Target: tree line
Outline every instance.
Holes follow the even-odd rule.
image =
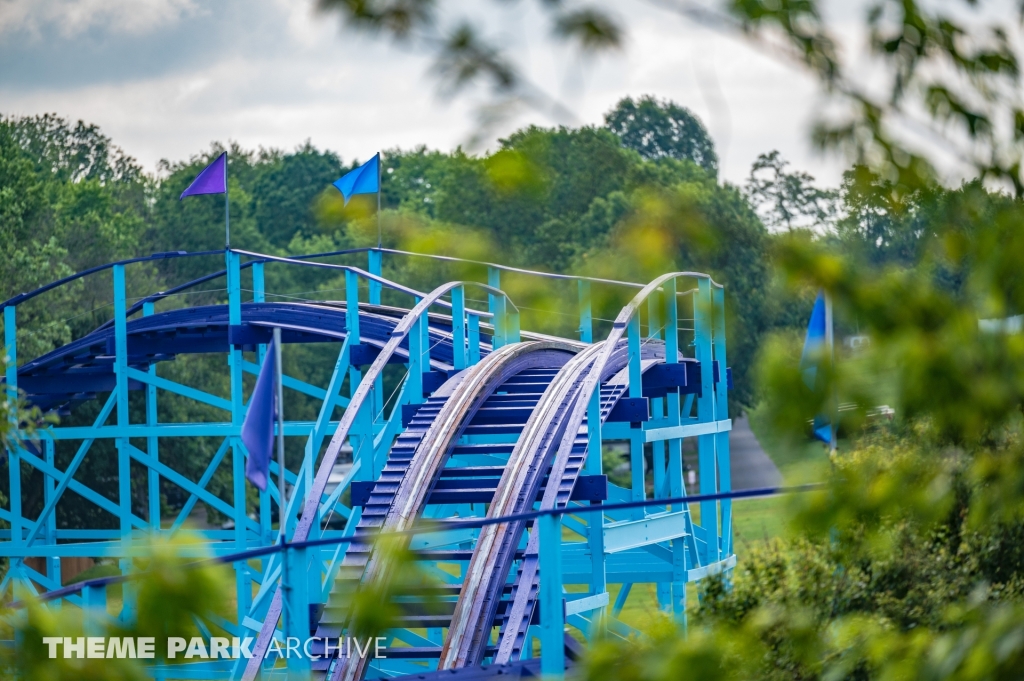
[[[744,187],[721,182],[713,143],[698,118],[677,104],[646,97],[622,100],[599,126],[522,129],[501,140],[495,152],[474,156],[461,150],[391,149],[382,154],[383,245],[453,255],[549,271],[589,274],[641,282],[672,269],[706,271],[727,287],[729,355],[734,374],[733,409],[753,406],[758,400],[754,368],[765,333],[805,325],[815,290],[789,290],[773,271],[773,247],[782,234],[806,228],[877,267],[914,265],[925,231],[928,198],[898,206],[877,204],[853,170],[840,190],[819,190],[809,175],[791,172],[775,152],[760,157]],[[156,252],[223,248],[223,196],[177,199],[199,171],[226,147],[218,144],[183,161],[162,161],[155,175],[147,173],[96,126],[44,115],[0,119],[0,276],[8,296],[98,264]],[[333,251],[376,244],[376,197],[357,196],[346,206],[330,183],[358,164],[306,143],[292,151],[227,147],[232,246],[280,255]],[[18,362],[29,360],[94,329],[113,313],[109,276],[97,276],[47,294],[19,307]],[[542,287],[514,277],[502,282],[524,307],[524,327],[574,334],[574,290]],[[129,298],[163,290],[221,267],[215,256],[158,261],[129,269]],[[268,266],[266,287],[281,300],[342,298],[340,279],[323,273]],[[169,377],[227,395],[227,371],[216,358],[195,355],[160,368]],[[460,273],[406,259],[386,258],[384,274],[428,288],[461,273],[482,279],[483,271]],[[323,385],[333,364],[329,347],[289,348],[286,368],[299,378]],[[217,445],[197,439],[168,442],[161,456],[187,474],[200,471]],[[215,419],[213,409],[170,394],[160,401],[160,421]],[[219,280],[158,304],[159,308],[224,301],[224,281]],[[99,454],[83,474],[102,490],[116,478],[113,458]],[[61,524],[112,523],[103,512],[85,505],[61,510]],[[626,291],[594,291],[598,326],[615,315]],[[67,424],[90,423],[99,407],[88,401],[62,417]],[[314,418],[317,404],[298,395],[290,408],[297,418]],[[216,475],[210,490],[228,489],[230,475],[226,469]],[[173,508],[185,502],[181,492],[168,485],[166,503]],[[143,419],[141,395],[132,394],[132,411]]]

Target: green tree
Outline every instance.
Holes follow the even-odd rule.
[[[660,101],[648,94],[635,101],[630,97],[623,98],[605,117],[605,127],[620,138],[624,146],[637,152],[643,157],[649,159],[669,158],[691,160],[715,178],[718,172],[718,160],[714,145],[701,121],[688,109],[670,101]]]
[[[761,154],[753,164],[744,192],[768,228],[775,230],[791,230],[797,228],[827,229],[832,227],[838,210],[838,197],[835,191],[821,189],[814,186],[814,178],[806,172],[788,172],[785,167],[790,164],[782,158],[777,150],[766,154]]]

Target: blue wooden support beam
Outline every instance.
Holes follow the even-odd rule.
[[[686,629],[686,584],[681,578],[687,567],[690,546],[685,539],[675,539],[671,542],[674,579],[670,586],[670,593],[672,616]],[[676,279],[664,283],[665,347],[665,366],[674,367],[679,363],[679,314]],[[668,491],[670,498],[684,497],[685,489],[682,450],[682,437],[666,438]],[[681,424],[681,395],[679,390],[667,390],[666,395],[666,427],[672,428]],[[692,535],[692,521],[688,506],[684,509],[683,504],[675,504],[670,507],[673,512],[686,511],[685,530]],[[687,398],[693,399],[692,392]]]
[[[284,374],[283,379],[284,387],[304,394],[319,400],[324,400],[328,394],[327,390]],[[250,374],[258,376],[261,365],[247,361],[243,361],[242,366],[244,371]],[[348,399],[341,397],[341,406],[347,406]]]
[[[614,553],[650,544],[687,536],[686,519],[687,511],[678,511],[650,515],[642,519],[606,524],[604,530],[605,553]]]
[[[4,308],[5,340],[5,364],[6,396],[8,403],[14,405],[18,403],[17,344],[16,306],[10,305]],[[19,451],[13,450],[8,452],[10,520],[14,542],[20,543],[22,539],[22,530],[23,524],[21,501],[21,463]],[[18,425],[17,411],[13,409],[9,416],[12,428],[17,429]]]
[[[627,338],[628,356],[627,365],[629,381],[629,397],[633,399],[642,398],[642,372],[641,355],[642,337],[641,332],[639,310],[629,320],[627,328]],[[643,501],[646,497],[644,444],[642,428],[632,426],[629,431],[631,480],[631,499],[635,501]],[[635,512],[636,517],[640,517],[645,513],[642,508]]]
[[[658,427],[644,430],[644,442],[655,442],[672,439],[723,434],[727,438],[732,428],[732,422],[730,418],[725,420],[700,423],[692,423],[669,427]],[[709,493],[702,490],[702,494]]]
[[[285,628],[286,641],[293,638],[300,647],[310,635],[309,614],[309,596],[307,574],[310,568],[308,561],[308,549],[288,547],[285,558],[287,568],[285,572],[289,583],[281,582],[284,588]],[[304,678],[310,669],[309,659],[302,654],[289,656],[286,662],[289,678]]]
[[[468,365],[468,353],[466,333],[465,290],[463,286],[459,286],[451,290],[453,330],[453,361],[455,370],[465,369]]]
[[[237,517],[234,508],[226,502],[184,476],[163,463],[153,459],[146,453],[129,444],[129,455],[140,463],[156,471],[165,479],[206,503],[233,520],[237,524],[245,526],[250,530],[259,533],[259,524],[245,516]]]
[[[232,455],[231,463],[233,511],[234,518],[244,518],[248,517],[245,474],[245,453],[240,438],[237,434],[229,438]],[[240,429],[244,418],[243,371],[243,356],[241,345],[229,344],[231,425]],[[225,253],[228,289],[229,326],[239,326],[242,322],[242,303],[240,255],[228,249]],[[235,570],[236,601],[239,613],[246,611],[251,597],[251,584],[248,571],[236,565]],[[242,552],[248,545],[247,523],[235,521],[235,548]]]
[[[716,287],[712,292],[712,348],[715,365],[723,374],[728,371],[727,367],[724,290]],[[731,491],[731,476],[729,435],[727,431],[719,430],[715,436],[715,447],[718,475],[718,492]],[[720,502],[721,519],[719,560],[732,554],[732,500],[726,498]],[[729,382],[724,375],[715,381],[715,395],[714,400],[715,416],[716,422],[728,421],[728,396]]]
[[[230,412],[232,408],[230,400],[218,397],[197,389],[157,376],[155,365],[151,365],[148,371],[144,372],[130,367],[125,368],[128,378],[147,384],[147,387],[164,390]],[[155,418],[151,424],[147,420],[147,425],[155,425]]]
[[[696,357],[700,363],[701,393],[697,400],[697,415],[700,423],[709,424],[715,421],[715,402],[713,372],[712,331],[712,296],[710,279],[703,278],[698,281],[698,288],[694,295],[694,337]],[[713,433],[698,435],[699,488],[701,494],[714,494],[718,488],[718,475],[715,450],[716,438]],[[713,500],[700,503],[700,525],[708,534],[707,552],[701,560],[705,564],[718,560],[718,506]]]
[[[69,489],[85,499],[110,513],[116,517],[121,518],[122,509],[120,505],[78,481],[72,479],[67,481],[64,487],[58,484],[51,498],[53,503],[44,506],[44,513],[38,518],[29,531],[27,540],[30,545],[35,543],[41,537],[45,537],[45,533],[41,533],[41,528],[44,527],[65,489]],[[51,466],[44,460],[27,450],[21,450],[21,455],[25,463],[30,465],[52,479],[59,479],[63,482],[66,477],[66,472],[62,472]],[[129,526],[128,532],[133,527],[148,528],[148,523],[130,512],[125,518]]]
[[[372,249],[367,252],[368,260],[368,269],[370,273],[378,277],[382,276],[382,251],[376,249]],[[378,281],[371,279],[369,281],[369,303],[372,305],[381,305],[382,284]]]
[[[46,573],[48,578],[61,585],[61,578],[60,559],[55,556],[48,556],[46,560]],[[57,540],[56,513],[50,513],[46,521],[46,536],[45,543],[50,546],[56,546]],[[45,461],[48,466],[55,468],[55,443],[49,439],[43,441]],[[43,475],[44,504],[51,501],[55,488],[55,482],[54,477]]]
[[[503,328],[505,320],[504,308],[505,302],[505,298],[488,290],[488,311],[492,315],[491,320],[493,327],[492,345],[493,349],[498,349],[504,344],[505,336]],[[488,279],[487,284],[496,289],[501,289],[501,272],[498,268],[492,267],[488,267]]]
[[[153,531],[159,531],[161,527],[161,503],[159,474],[154,469],[149,469],[147,476],[148,521]],[[149,366],[147,370],[147,383],[145,395],[146,421],[146,426],[155,426],[158,422],[158,416],[157,387],[151,383],[158,378],[155,363]],[[146,445],[148,454],[155,460],[159,461],[159,445],[158,438],[154,436],[148,436]],[[154,315],[154,303],[148,301],[143,304],[143,317]]]
[[[607,588],[603,524],[605,516],[601,513],[591,513],[586,516],[587,520],[587,527],[584,535],[587,540],[587,547],[593,557],[589,591],[594,595],[606,592]],[[602,425],[600,419],[600,390],[594,390],[588,405],[587,420],[587,430],[588,446],[585,470],[591,475],[603,475],[602,446]],[[605,609],[603,607],[593,621],[599,624],[603,622]],[[591,631],[591,636],[597,636],[601,632]],[[600,505],[598,501],[590,505]],[[607,496],[607,484],[605,490]]]
[[[468,343],[468,361],[470,366],[477,364],[480,360],[480,316],[475,314],[467,313],[468,333],[469,338]]]
[[[59,480],[51,498],[50,502],[46,503],[35,523],[30,530],[26,539],[30,546],[48,519],[49,515],[53,513],[57,503],[67,488],[73,484],[78,485],[73,478],[93,443],[94,439],[86,439],[80,446],[67,468],[62,474],[58,474]],[[21,543],[21,534],[22,520],[20,508],[20,485],[19,492],[16,497],[12,488],[11,495],[12,510],[11,519],[13,542]],[[111,393],[96,419],[94,425],[102,424],[107,420],[116,402],[116,394]],[[14,499],[18,499],[18,507],[16,513],[14,507]],[[52,436],[52,430],[47,434]],[[20,470],[18,477],[20,483]],[[81,493],[77,488],[75,492]]]
[[[116,419],[117,429],[125,429],[130,425],[128,372],[127,313],[125,270],[123,263],[113,266],[114,302],[115,357],[114,370],[116,381],[115,393],[117,397]],[[133,515],[132,509],[131,468],[128,437],[122,437],[115,439],[118,455],[118,519],[126,546],[129,550],[133,540],[131,536]],[[126,624],[134,620],[134,607],[133,588],[126,584],[123,593],[121,622]],[[131,569],[131,560],[122,558],[119,563],[122,574],[127,574]]]
[[[160,437],[239,437],[242,425],[223,422],[198,423],[161,423],[155,426],[149,426],[138,424],[121,429],[115,426],[71,427],[54,427],[47,431],[49,436],[58,441],[79,440],[111,439],[120,437],[143,438],[151,436]],[[307,437],[315,426],[314,421],[285,421],[285,437]],[[328,435],[337,428],[338,421],[331,421],[328,427]]]
[[[580,324],[578,330],[579,338],[582,342],[589,343],[593,343],[593,323],[591,289],[591,285],[589,281],[581,279],[577,281],[578,289],[579,311]]]
[[[543,515],[537,519],[540,535],[540,588],[539,601],[541,620],[541,671],[546,679],[563,679],[565,674],[564,629],[565,616],[563,603],[562,554],[561,524],[559,515]]]

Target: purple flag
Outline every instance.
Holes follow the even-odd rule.
[[[275,354],[274,345],[270,344],[247,409],[241,432],[241,439],[249,454],[245,473],[247,478],[262,491],[266,490],[269,477],[269,468],[273,450],[274,436],[274,422],[277,414],[275,394]]]
[[[204,169],[181,195],[179,201],[187,196],[226,193],[227,179],[227,152],[225,151]]]

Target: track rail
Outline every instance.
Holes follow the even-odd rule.
[[[422,515],[428,497],[459,438],[472,417],[495,391],[512,377],[530,369],[557,368],[570,359],[573,349],[569,345],[549,342],[526,342],[507,346],[493,352],[466,373],[439,406],[438,412],[414,448],[407,445],[396,449],[389,460],[389,475],[376,485],[356,533],[405,531]],[[375,559],[370,543],[351,546],[341,568],[359,572],[359,582],[388,578],[390,567],[387,562]],[[362,678],[368,662],[364,657],[339,658],[330,675],[331,681],[355,681]],[[340,636],[344,604],[329,601],[323,617],[331,621],[326,627],[321,619],[322,635]],[[339,579],[351,578],[348,574],[340,573]]]
[[[354,393],[325,452],[292,538],[293,541],[303,541],[308,538],[314,523],[318,520],[321,500],[337,458],[364,406],[372,401],[372,392],[378,378],[391,358],[431,307],[443,296],[459,286],[464,286],[463,282],[449,282],[437,288],[422,299],[401,319],[391,332],[390,338],[363,377]],[[255,679],[272,640],[282,611],[282,595],[279,584],[274,590],[274,595],[242,678],[247,681]],[[482,286],[486,289],[503,296],[503,292],[492,287]]]

